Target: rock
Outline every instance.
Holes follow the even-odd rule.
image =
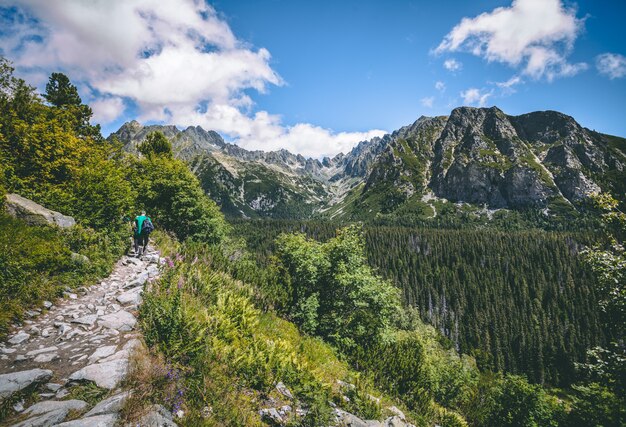
[[[142,417],[139,423],[142,427],[177,427],[177,424],[173,420],[172,414],[168,411],[163,406],[159,405],[153,405],[149,413]]]
[[[46,353],[38,355],[34,358],[34,362],[39,363],[47,363],[58,358],[58,354],[56,353]]]
[[[50,309],[53,305],[53,303],[49,301],[45,301],[44,300],[43,305],[46,309]]]
[[[116,425],[118,418],[118,414],[106,414],[65,422],[61,423],[56,426],[58,427],[113,427]]]
[[[282,416],[281,416],[276,408],[264,408],[259,411],[259,415],[263,418],[267,419],[273,422],[273,423],[280,424],[280,425],[284,424],[284,420]]]
[[[137,287],[142,286],[145,284],[149,277],[149,273],[148,272],[144,272],[137,276],[137,278],[131,281],[126,283],[123,287],[125,289]]]
[[[16,345],[28,340],[30,337],[30,335],[23,331],[21,331],[16,334],[10,339],[7,341],[10,343]]]
[[[71,323],[76,323],[85,325],[89,326],[93,326],[98,318],[97,314],[92,314],[81,317],[72,320]]]
[[[128,398],[130,394],[128,391],[114,395],[100,402],[85,415],[85,417],[90,417],[98,415],[106,414],[110,414],[120,412],[125,402]]]
[[[45,382],[51,378],[53,374],[51,370],[37,369],[32,369],[32,370],[9,373],[0,375],[0,400],[3,400],[11,395],[28,387],[33,384]]]
[[[137,305],[141,304],[142,300],[141,295],[142,291],[142,287],[137,287],[123,293],[119,295],[116,299],[121,305],[127,305],[131,304],[133,305]]]
[[[415,427],[414,425],[407,423],[402,419],[398,416],[394,416],[386,419],[383,423],[383,427]]]
[[[392,407],[388,407],[387,409],[396,416],[403,420],[406,420],[405,414],[400,409],[395,406],[390,406]]]
[[[6,197],[5,208],[7,213],[15,217],[23,220],[30,225],[55,225],[64,228],[73,227],[76,223],[73,217],[67,216],[55,211],[50,210],[30,200],[15,194],[8,194]]]
[[[59,409],[36,416],[30,418],[20,423],[14,425],[11,427],[43,427],[56,426],[66,418],[68,411],[62,410],[64,409]]]
[[[99,322],[101,326],[111,329],[122,331],[130,331],[134,328],[137,321],[135,317],[130,313],[124,310],[120,310],[120,311],[106,315],[102,316]]]
[[[9,354],[13,353],[17,351],[15,348],[12,348],[0,347],[0,352],[5,354]]]
[[[276,384],[276,388],[278,392],[279,392],[284,396],[290,399],[294,399],[293,395],[290,391],[284,384],[282,381],[281,381]]]
[[[141,347],[143,345],[141,341],[142,340],[136,339],[138,338],[133,338],[128,341],[123,347],[124,350],[128,350],[130,352]]]
[[[112,346],[107,346],[98,348],[90,357],[89,355],[89,363],[93,363],[101,359],[109,356],[113,354],[115,351],[117,347],[116,345],[110,345]]]
[[[343,427],[371,427],[371,423],[370,425],[355,415],[337,408],[334,409],[335,412],[336,424]]]
[[[36,356],[40,354],[49,352],[58,351],[58,347],[54,346],[50,346],[52,347],[48,347],[30,351],[26,353],[26,356],[31,357]]]
[[[15,412],[19,413],[23,411],[24,411],[24,401],[23,399],[18,402],[15,403],[12,407]]]
[[[57,392],[62,386],[62,385],[54,383],[48,383],[45,385],[47,389],[53,392]]]
[[[24,414],[29,415],[38,415],[49,412],[58,410],[75,411],[82,411],[88,407],[88,403],[84,401],[80,400],[67,400],[63,401],[43,401],[35,404],[31,406],[24,411]]]
[[[69,378],[70,381],[93,381],[100,387],[110,389],[116,388],[126,376],[128,369],[128,359],[118,359],[106,362],[93,364],[87,366],[73,373]]]

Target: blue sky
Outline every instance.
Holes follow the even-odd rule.
[[[127,120],[172,123],[182,127],[197,124],[216,131],[247,148],[273,149],[282,148],[315,157],[349,150],[356,142],[407,125],[422,115],[446,115],[457,105],[498,106],[510,115],[551,108],[572,115],[585,127],[626,137],[626,34],[621,27],[626,14],[626,1],[509,0],[505,1],[380,1],[220,0],[208,3],[185,0],[161,4],[156,0],[93,2],[69,1],[47,5],[35,0],[1,1],[0,51],[16,64],[20,75],[42,88],[50,71],[65,71],[81,90],[81,96],[91,104],[106,135]]]

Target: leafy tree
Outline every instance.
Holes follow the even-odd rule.
[[[143,159],[131,159],[129,178],[133,185],[137,195],[137,205],[147,211],[157,226],[162,227],[174,233],[179,239],[184,240],[190,238],[210,243],[219,243],[225,238],[228,228],[223,216],[216,204],[203,193],[197,180],[182,161],[163,156],[151,156]]]
[[[358,226],[351,226],[337,232],[336,237],[323,244],[306,238],[303,234],[283,235],[278,239],[277,246],[278,261],[288,274],[286,286],[291,290],[291,315],[300,326],[309,333],[314,333],[330,340],[344,350],[351,350],[356,344],[363,345],[378,342],[391,325],[394,315],[399,309],[399,296],[392,284],[375,275],[366,262],[363,235]]]
[[[138,147],[138,151],[145,156],[148,157],[155,155],[159,156],[172,157],[172,146],[171,142],[167,139],[163,133],[159,131],[155,131],[148,134],[145,139]]]

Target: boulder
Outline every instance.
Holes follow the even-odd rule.
[[[122,408],[130,393],[127,391],[115,395],[108,398],[100,402],[85,415],[87,417],[91,417],[99,415],[110,414],[114,414],[119,412]]]
[[[88,403],[84,401],[80,400],[67,400],[65,401],[43,401],[35,404],[31,406],[24,411],[24,414],[29,415],[39,415],[50,412],[60,410],[66,410],[68,413],[70,410],[77,411],[82,411],[88,407]]]
[[[152,409],[147,414],[142,417],[139,423],[142,427],[177,427],[177,424],[173,420],[172,414],[166,409],[160,405],[153,405]]]
[[[91,381],[96,383],[96,385],[103,388],[112,389],[116,388],[126,376],[128,369],[128,359],[117,359],[106,362],[93,364],[86,366],[78,371],[74,372],[69,378],[70,381]]]
[[[116,425],[118,418],[117,414],[112,413],[110,414],[106,414],[89,417],[57,424],[57,427],[113,427]]]
[[[23,220],[30,225],[55,225],[64,228],[73,227],[76,223],[74,218],[46,208],[30,200],[15,194],[7,194],[5,206],[7,213],[15,217]]]
[[[106,328],[113,329],[121,331],[130,331],[134,328],[137,321],[135,317],[130,313],[124,310],[121,310],[101,317],[100,322],[99,320],[100,325]]]
[[[51,370],[37,369],[32,370],[16,372],[0,375],[0,401],[10,396],[14,393],[22,390],[33,384],[45,382],[49,380],[53,374]]]

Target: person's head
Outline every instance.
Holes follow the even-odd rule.
[[[145,216],[146,215],[146,211],[144,210],[142,210],[141,213],[142,216]]]

